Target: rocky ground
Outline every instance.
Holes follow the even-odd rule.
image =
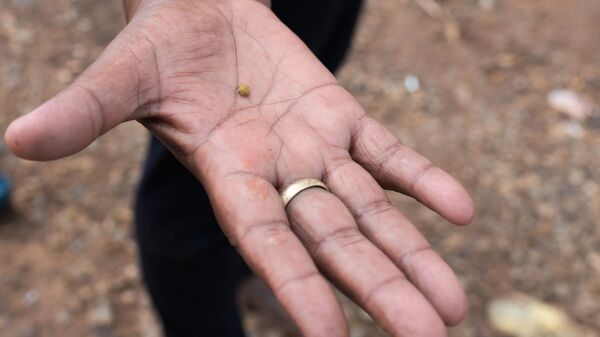
[[[423,230],[461,278],[469,297],[472,313],[461,326],[451,329],[450,336],[475,337],[507,336],[534,337],[524,330],[549,316],[562,327],[536,336],[600,336],[600,111],[593,103],[600,104],[600,4],[597,0],[547,1],[495,0],[369,0],[351,55],[338,77],[372,115],[381,120],[406,143],[425,154],[464,182],[475,199],[479,214],[471,227],[455,228],[406,197],[394,195],[393,200]],[[132,237],[131,199],[146,144],[146,133],[140,125],[132,123],[116,128],[79,155],[55,163],[30,163],[4,153],[0,156],[0,170],[12,177],[15,186],[11,212],[0,218],[0,337],[87,336],[152,337],[160,334],[140,280]],[[27,112],[65,86],[94,59],[124,24],[119,1],[67,0],[2,0],[0,11],[0,130],[13,118]],[[365,314],[344,300],[354,336],[385,336]],[[249,307],[246,322],[253,337],[286,335],[254,308]],[[558,89],[571,90],[557,102],[547,98]]]

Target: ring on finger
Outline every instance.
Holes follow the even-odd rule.
[[[307,178],[297,180],[292,183],[281,189],[280,194],[285,208],[293,198],[303,191],[312,188],[320,188],[329,191],[329,187],[319,179]]]

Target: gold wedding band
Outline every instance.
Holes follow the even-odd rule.
[[[306,178],[295,181],[281,190],[280,194],[285,208],[291,200],[301,192],[307,189],[312,188],[321,188],[329,192],[329,190],[326,184],[319,180],[310,178]]]

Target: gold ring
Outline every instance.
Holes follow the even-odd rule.
[[[301,192],[307,189],[312,188],[321,188],[327,191],[330,191],[326,184],[319,180],[310,178],[306,178],[304,179],[300,179],[290,184],[281,190],[280,195],[282,199],[285,208],[291,200]]]

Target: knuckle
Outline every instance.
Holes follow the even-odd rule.
[[[367,306],[374,297],[379,293],[385,290],[390,286],[396,283],[403,282],[407,282],[406,277],[402,274],[398,274],[393,276],[379,281],[372,286],[367,292],[363,300],[364,305]]]
[[[83,94],[82,98],[85,103],[86,107],[86,111],[89,117],[90,127],[96,136],[98,136],[105,132],[106,125],[105,124],[105,105],[101,99],[95,91],[87,86],[80,83],[75,82],[74,87],[81,91]]]
[[[239,234],[230,236],[232,245],[236,247],[241,247],[250,244],[250,242],[258,239],[264,244],[271,246],[282,246],[290,237],[291,230],[288,224],[282,221],[271,222],[251,225]]]
[[[404,253],[398,258],[397,265],[401,267],[404,270],[410,271],[414,269],[410,266],[414,266],[414,259],[420,255],[426,253],[435,253],[430,245],[426,244],[410,250]]]
[[[320,273],[316,270],[312,270],[305,273],[292,276],[279,282],[274,285],[273,289],[275,294],[280,294],[284,292],[286,288],[295,285],[293,284],[303,283],[314,277],[320,277]]]
[[[376,162],[377,162],[383,165],[388,164],[392,158],[396,157],[399,154],[405,149],[406,145],[403,144],[399,141],[395,141],[384,148],[379,156],[377,157]]]
[[[370,202],[360,208],[355,216],[359,222],[367,218],[370,218],[389,211],[394,209],[388,200],[384,198],[385,199],[378,199]]]
[[[328,233],[321,239],[314,244],[312,249],[314,254],[319,254],[319,252],[332,246],[341,247],[346,247],[361,243],[365,241],[365,238],[356,227],[346,227]]]
[[[324,175],[327,180],[331,179],[334,175],[338,175],[342,173],[342,171],[346,169],[351,170],[354,163],[350,158],[342,158],[338,159],[333,159],[329,160],[325,169],[325,173]]]
[[[415,187],[419,182],[427,173],[436,168],[436,166],[430,162],[426,162],[423,166],[419,168],[413,176],[409,184],[409,186],[411,193],[413,193],[415,189]]]

